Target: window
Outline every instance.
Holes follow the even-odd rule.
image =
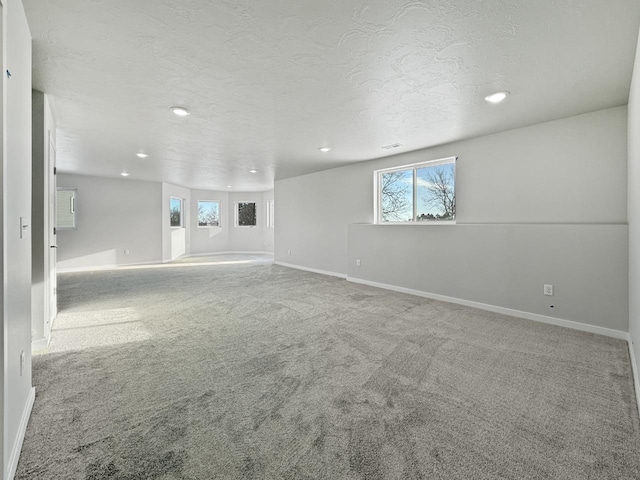
[[[274,219],[275,207],[274,209],[275,204],[273,199],[267,201],[266,214],[267,212],[267,227],[270,228],[274,228],[275,224]]]
[[[256,216],[256,206],[255,202],[240,202],[236,204],[235,215],[236,219],[235,220],[236,227],[253,227],[257,225]]]
[[[170,227],[183,227],[183,200],[180,198],[170,197]]]
[[[378,171],[374,172],[376,184],[376,201],[375,206],[377,223],[395,223],[418,222],[422,223],[437,222],[451,222],[455,220],[456,207],[455,198],[455,157],[449,158]]]
[[[198,228],[220,227],[220,202],[216,201],[198,201]]]
[[[62,187],[58,187],[56,191],[56,229],[60,230],[69,229],[76,229],[76,216],[75,203],[77,190]]]

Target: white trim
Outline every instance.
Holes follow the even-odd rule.
[[[231,254],[258,254],[273,255],[273,252],[261,251],[225,251],[223,252],[200,253],[198,254],[182,255],[171,260],[163,261],[159,260],[143,262],[129,263],[79,267],[57,268],[57,273],[72,273],[107,270],[112,270],[121,268],[157,264],[166,264],[179,259],[184,259],[192,257],[196,257]]]
[[[103,270],[107,270],[116,269],[120,267],[136,266],[140,265],[159,264],[164,263],[160,260],[156,260],[154,261],[140,262],[134,263],[118,264],[100,265],[96,266],[74,267],[63,268],[57,267],[57,273],[71,273],[92,271]]]
[[[31,387],[30,391],[23,411],[16,438],[12,448],[9,460],[7,467],[8,479],[13,479],[15,475],[28,423],[35,399],[35,387]]]
[[[188,255],[190,257],[194,257],[213,256],[217,255],[238,254],[244,254],[248,255],[253,254],[260,254],[273,255],[273,252],[263,251],[223,251],[221,252],[200,253]]]
[[[32,339],[31,346],[31,350],[32,354],[39,351],[46,349],[50,344],[52,336],[52,330],[53,324],[50,329],[47,338],[43,337],[35,339]]]
[[[637,412],[640,416],[640,372],[639,372],[637,359],[635,355],[635,350],[633,346],[632,338],[630,334],[627,334],[627,338],[631,365],[636,397],[636,404],[638,412]]]
[[[274,264],[277,265],[295,269],[326,275],[337,277],[343,279],[347,279],[347,275],[335,272],[327,271],[308,267],[304,267],[299,265],[291,264],[278,261],[274,261]]]
[[[467,306],[493,312],[563,327],[586,332],[593,333],[624,340],[628,340],[628,333],[623,331],[611,329],[553,317],[487,304],[436,294],[421,291],[352,277],[347,277],[347,281],[414,295],[432,299]]]

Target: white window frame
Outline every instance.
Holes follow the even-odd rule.
[[[55,226],[56,231],[67,230],[78,230],[78,220],[76,208],[77,188],[63,187],[56,187],[56,194],[55,217]],[[57,201],[58,203],[57,194],[60,191],[68,191],[73,192],[73,197],[71,197],[71,203],[70,208],[73,215],[73,227],[62,227],[58,226],[58,217],[57,212],[58,210]]]
[[[169,209],[169,224],[170,228],[175,228],[173,229],[181,228],[185,228],[185,218],[184,214],[185,208],[185,199],[178,197],[170,196]],[[172,200],[180,200],[180,225],[176,226],[177,225],[171,225],[171,206]]]
[[[266,224],[267,228],[275,228],[275,203],[274,199],[271,199],[266,202],[266,220],[267,218]]]
[[[453,220],[442,220],[416,221],[417,195],[417,170],[426,167],[431,167],[439,165],[454,164],[454,190],[456,187],[455,175],[458,156],[454,156],[444,158],[394,167],[379,170],[375,170],[373,175],[374,189],[374,223],[380,225],[456,225],[457,214]],[[381,204],[382,174],[407,170],[413,170],[413,220],[409,221],[383,221],[381,217],[382,213]]]
[[[234,210],[234,222],[235,228],[255,228],[258,224],[258,215],[257,202],[248,200],[246,201],[239,201],[235,203]],[[254,203],[255,218],[256,217],[254,225],[239,225],[239,204],[244,204],[247,203]]]
[[[221,201],[217,200],[212,200],[200,199],[196,201],[196,222],[197,228],[207,229],[216,228],[222,228],[222,205]],[[213,203],[218,203],[218,211],[219,217],[217,226],[208,226],[210,225],[201,226],[199,220],[199,202]]]

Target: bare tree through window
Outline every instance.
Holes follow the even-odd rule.
[[[237,226],[256,226],[256,206],[255,202],[241,202],[237,204]]]
[[[454,164],[446,164],[417,169],[418,189],[417,221],[434,220],[455,220],[456,206],[454,169]]]
[[[220,206],[219,202],[215,201],[198,201],[198,227],[211,227],[220,226]]]
[[[382,173],[380,190],[381,194],[381,217],[383,221],[403,221],[412,220],[413,200],[413,189],[412,170],[402,170]]]
[[[182,200],[178,198],[173,198],[173,196],[170,200],[170,227],[182,227]]]

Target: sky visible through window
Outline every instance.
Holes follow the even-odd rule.
[[[381,221],[386,222],[431,221],[443,221],[455,219],[455,163],[442,164],[381,173]],[[416,192],[415,197],[416,203],[414,207],[414,171],[416,176]]]
[[[178,198],[173,198],[173,196],[170,200],[170,227],[178,227],[182,226],[181,218],[182,214],[182,200]]]
[[[209,201],[198,201],[198,226],[203,227],[209,227],[220,226],[220,206],[219,202]]]

